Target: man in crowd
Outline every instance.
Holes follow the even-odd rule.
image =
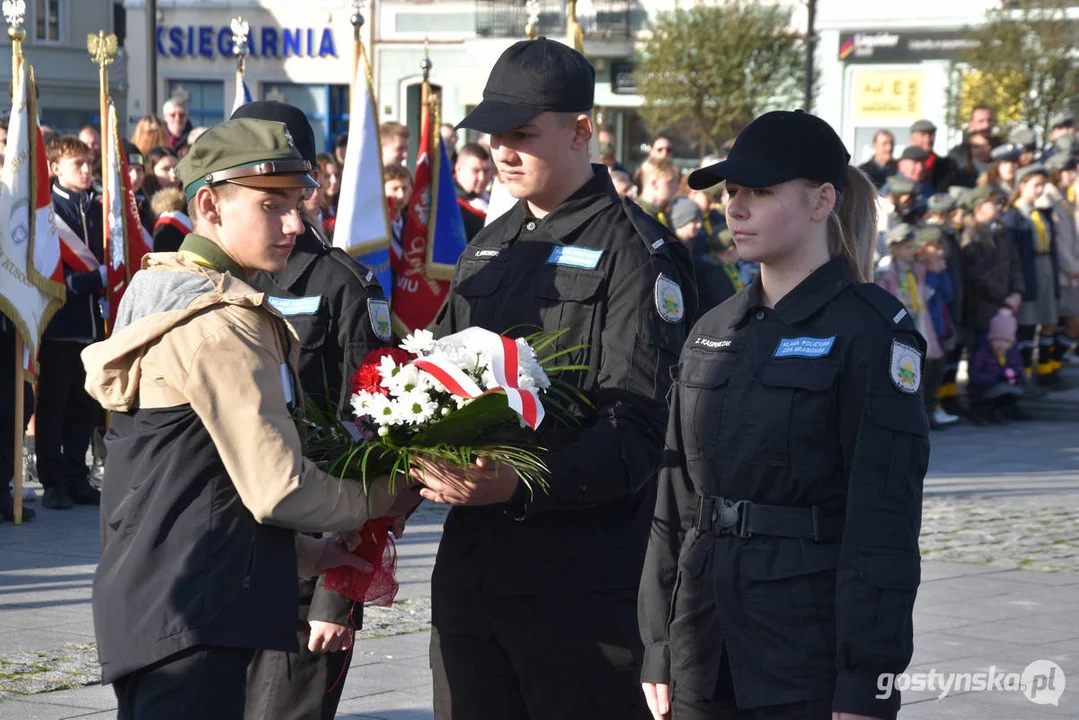
[[[894,136],[890,131],[882,129],[875,133],[872,145],[873,157],[859,167],[871,180],[878,189],[884,185],[888,178],[896,173],[896,163],[893,157],[894,145]]]
[[[84,143],[91,151],[92,164],[96,163],[100,160],[101,150],[101,137],[98,128],[92,125],[85,125],[80,130],[78,134],[78,139]]]
[[[382,162],[384,167],[395,165],[405,165],[408,153],[409,132],[406,126],[400,123],[391,121],[382,123],[379,128]]]
[[[930,195],[936,192],[947,192],[948,188],[955,183],[956,168],[954,162],[950,158],[937,155],[934,150],[937,129],[935,125],[928,120],[923,119],[916,122],[911,126],[909,136],[911,145],[918,147],[926,153],[925,166],[926,175],[923,182],[928,186]]]
[[[455,186],[458,203],[460,207],[467,239],[470,241],[484,227],[490,196],[487,189],[491,179],[490,153],[480,144],[470,143],[463,146],[458,154],[454,168]]]
[[[920,147],[915,145],[910,145],[904,149],[897,164],[898,173],[912,182],[915,186],[913,194],[924,202],[934,193],[931,186],[928,182],[929,173],[927,167],[931,154]]]
[[[399,245],[403,240],[403,235],[407,212],[407,206],[412,194],[412,177],[408,169],[402,165],[390,165],[385,167],[383,172],[384,188],[384,194],[389,212],[392,237]]]
[[[443,123],[440,127],[440,134],[441,140],[446,151],[446,155],[451,163],[455,163],[457,158],[457,133],[453,125],[448,123]]]
[[[187,102],[180,98],[172,97],[165,102],[162,109],[163,118],[165,122],[169,146],[178,149],[184,146],[187,142],[188,135],[193,127],[189,119]]]
[[[963,141],[949,150],[948,157],[961,169],[973,167],[975,161],[972,155],[973,148],[972,140],[976,135],[988,140],[991,150],[993,143],[992,134],[995,123],[995,117],[992,109],[987,106],[979,105],[972,109],[970,117],[967,122]]]

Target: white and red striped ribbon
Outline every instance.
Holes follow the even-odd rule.
[[[518,383],[519,367],[518,347],[514,340],[480,328],[470,328],[440,340],[489,354],[491,359],[491,369],[497,384],[496,388],[485,391],[471,378],[457,366],[446,360],[430,356],[418,359],[412,364],[430,375],[453,395],[463,398],[474,398],[493,392],[505,392],[508,404],[533,430],[537,429],[544,417],[544,409],[536,391],[520,388]]]

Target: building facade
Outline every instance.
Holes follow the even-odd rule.
[[[33,68],[39,94],[38,107],[42,122],[61,132],[77,132],[84,124],[100,124],[99,73],[87,50],[87,36],[103,29],[107,34],[123,30],[123,8],[112,0],[27,0],[24,26],[28,34],[23,43],[23,53]],[[126,109],[125,85],[128,62],[122,50],[115,63],[109,66],[110,90],[121,117]],[[6,99],[10,97],[11,71],[11,43],[4,31],[0,42],[4,71],[0,73],[0,91]]]

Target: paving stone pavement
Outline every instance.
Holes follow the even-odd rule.
[[[903,692],[903,720],[946,718],[1017,720],[1079,716],[1079,452],[1079,397],[1054,394],[1034,406],[1035,421],[982,428],[958,427],[934,434],[930,473],[926,481],[922,536],[923,574],[915,611],[915,654],[907,677],[896,680],[900,689],[919,679],[914,673],[934,673],[929,682],[958,672],[960,686],[939,700],[940,688]],[[97,509],[81,507],[65,512],[41,510],[37,519],[20,527],[0,523],[0,720],[52,720],[115,717],[112,689],[99,686],[89,599],[93,571],[100,554]],[[425,504],[398,546],[401,593],[393,609],[370,608],[344,689],[338,720],[431,720],[431,681],[427,658],[430,610],[429,579],[445,510]],[[1020,690],[977,692],[977,674],[991,671],[990,687],[1020,681],[1005,673],[1021,673],[1035,660],[1054,661],[1070,684],[1054,705],[1031,702]],[[1053,694],[1042,689],[1035,698],[1045,703]]]

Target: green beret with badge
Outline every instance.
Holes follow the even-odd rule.
[[[885,235],[885,242],[888,247],[909,240],[913,240],[915,236],[914,228],[909,223],[899,223],[887,231]]]
[[[908,195],[914,192],[915,186],[914,182],[902,175],[895,175],[887,178],[886,183],[888,194],[897,195]]]
[[[915,232],[915,239],[919,247],[933,243],[941,243],[943,240],[943,232],[941,227],[931,225],[918,228]]]
[[[733,234],[730,230],[725,228],[717,233],[713,233],[707,240],[709,251],[713,253],[721,253],[726,251],[731,248],[734,244]]]
[[[1033,163],[1019,169],[1016,173],[1016,183],[1018,184],[1035,175],[1039,175],[1046,176],[1048,173],[1045,166],[1040,163]]]
[[[188,153],[177,165],[176,170],[186,197],[190,201],[200,188],[227,183],[262,189],[311,188],[318,187],[318,183],[310,176],[311,166],[303,157],[284,123],[248,118],[225,121],[212,127],[200,136]]]

